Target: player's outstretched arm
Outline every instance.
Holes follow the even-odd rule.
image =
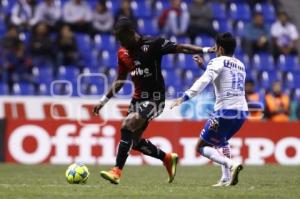
[[[193,85],[186,91],[185,92],[183,96],[175,100],[175,102],[171,105],[171,109],[182,104],[184,102],[194,97],[199,93],[203,91],[206,86],[216,78],[219,74],[222,68],[222,65],[220,64],[215,64],[211,61],[208,65],[208,67],[206,71],[204,73],[199,79],[195,81]],[[194,56],[194,58],[195,62],[199,65],[203,65],[204,61],[200,56]]]
[[[192,54],[207,53],[211,53],[215,52],[215,47],[202,47],[190,44],[178,44],[177,47],[177,53]]]
[[[112,86],[106,94],[101,98],[99,103],[98,104],[94,106],[93,110],[93,114],[96,115],[98,115],[100,110],[102,109],[105,104],[109,101],[109,99],[119,92],[122,87],[123,87],[124,83],[124,82],[127,78],[127,73],[121,73],[123,74],[118,74],[118,76],[116,80],[114,81]]]

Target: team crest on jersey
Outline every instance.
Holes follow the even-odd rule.
[[[145,52],[147,52],[149,49],[149,45],[144,45],[140,48]]]
[[[217,132],[219,127],[219,123],[217,119],[215,118],[210,118],[209,121],[209,128],[207,128],[211,131]]]

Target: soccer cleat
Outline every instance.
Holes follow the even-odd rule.
[[[169,176],[168,181],[170,183],[172,183],[175,177],[176,173],[177,166],[178,160],[178,155],[175,153],[167,153],[165,157],[163,163],[164,161],[164,165],[166,168]]]
[[[229,180],[225,179],[221,179],[218,181],[219,182],[211,186],[216,187],[220,187],[227,186],[227,185],[229,182]]]
[[[121,174],[122,170],[116,167],[114,167],[109,171],[101,171],[100,174],[103,179],[104,177],[104,179],[109,181],[113,184],[119,184],[121,176]]]
[[[233,186],[237,184],[238,184],[238,177],[239,173],[243,168],[244,167],[240,164],[236,164],[230,167],[232,168],[230,168],[231,174],[231,178],[227,185],[228,186],[232,185]]]

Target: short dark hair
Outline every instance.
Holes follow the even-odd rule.
[[[224,50],[225,55],[230,55],[231,57],[234,53],[236,48],[236,41],[234,37],[233,37],[231,33],[227,32],[225,33],[224,33],[217,35],[216,40],[216,42],[217,46],[221,46]]]
[[[263,18],[263,13],[260,11],[256,11],[253,13],[253,17],[258,16],[262,16]]]
[[[253,84],[254,86],[255,82],[252,78],[247,78],[245,83],[248,84]]]
[[[115,25],[115,32],[121,32],[128,31],[132,30],[130,31],[135,31],[135,27],[131,20],[125,17],[123,17],[119,19]]]
[[[106,3],[107,0],[98,0],[98,4],[104,7],[105,11],[106,10],[108,9]]]
[[[289,16],[286,10],[282,9],[281,9],[277,11],[277,16],[284,15],[289,18]]]

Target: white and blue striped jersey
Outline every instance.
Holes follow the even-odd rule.
[[[191,88],[184,93],[190,98],[195,97],[200,91],[201,93],[209,83],[213,83],[216,99],[214,110],[216,111],[224,109],[230,109],[244,111],[248,111],[248,107],[245,96],[245,81],[246,77],[245,66],[241,61],[233,57],[224,56],[220,56],[209,61],[207,68],[202,76],[193,84]]]

